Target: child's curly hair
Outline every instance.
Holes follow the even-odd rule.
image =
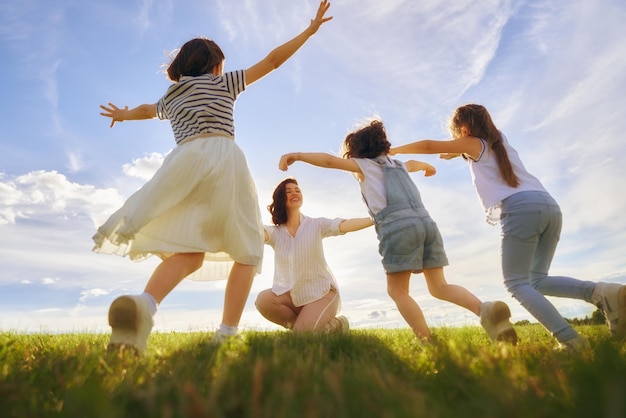
[[[343,143],[343,158],[375,158],[381,155],[385,155],[389,152],[391,145],[387,138],[385,129],[381,120],[373,120],[366,126],[348,134]]]

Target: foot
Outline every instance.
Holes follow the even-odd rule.
[[[242,341],[243,337],[239,333],[233,334],[227,334],[217,330],[213,335],[210,341],[210,345],[220,346],[230,341]]]
[[[556,349],[558,351],[570,353],[582,352],[590,350],[590,346],[589,342],[587,338],[579,335],[579,336],[573,339],[564,342],[560,342]]]
[[[338,316],[335,318],[340,324],[339,332],[343,333],[348,333],[350,330],[350,326],[349,321],[346,316],[340,315],[342,316]]]
[[[487,332],[490,337],[493,341],[501,341],[510,343],[514,345],[517,343],[517,334],[509,320],[511,316],[510,310],[507,304],[500,301],[494,302],[485,302],[480,305],[480,322]]]
[[[347,317],[343,316],[338,316],[330,320],[327,324],[323,326],[322,331],[329,333],[349,333],[350,329],[349,321]]]
[[[138,353],[143,352],[146,348],[149,335],[153,326],[153,319],[146,301],[139,295],[127,295],[121,296],[114,300],[110,307],[108,316],[109,324],[112,329],[108,350],[123,348],[129,348],[134,350]]]
[[[607,325],[613,337],[620,339],[626,338],[626,285],[622,285],[617,283],[597,283],[592,296],[592,303],[603,311]]]

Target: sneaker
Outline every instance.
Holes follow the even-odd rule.
[[[507,304],[500,301],[488,302],[481,303],[480,310],[480,323],[487,332],[490,338],[494,341],[501,341],[510,343],[514,345],[517,343],[517,334],[509,320],[511,316],[510,310]]]
[[[243,337],[239,333],[233,334],[227,334],[218,330],[214,332],[214,333],[210,340],[209,344],[215,346],[220,346],[228,342],[243,341]]]
[[[617,283],[597,283],[592,296],[591,302],[603,311],[607,325],[614,338],[626,338],[626,285],[622,285]]]
[[[589,342],[587,338],[579,335],[579,336],[573,339],[563,342],[559,342],[559,343],[556,349],[558,351],[570,353],[582,352],[590,350],[590,346]]]
[[[147,303],[143,297],[138,295],[126,295],[121,296],[114,300],[110,307],[108,316],[109,324],[112,328],[112,332],[108,348],[110,350],[121,348],[132,348],[138,353],[144,352],[154,322]]]
[[[349,333],[350,329],[350,326],[349,321],[346,316],[340,315],[342,316],[338,316],[335,318],[340,324],[339,331],[342,333]]]

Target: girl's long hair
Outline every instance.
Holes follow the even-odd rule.
[[[199,37],[189,40],[180,48],[166,70],[169,79],[176,82],[183,76],[196,76],[211,73],[214,67],[222,62],[226,58],[220,48],[215,42],[208,38]]]
[[[343,145],[343,158],[375,158],[379,156],[388,154],[390,149],[391,145],[387,139],[386,132],[382,121],[378,120],[373,120],[366,126],[348,134],[344,140]]]
[[[272,217],[272,222],[276,225],[281,225],[286,223],[288,216],[286,206],[286,188],[287,184],[291,183],[297,185],[299,184],[295,178],[287,178],[277,185],[273,193],[272,197],[273,201],[267,208],[270,213]]]
[[[454,138],[460,137],[460,129],[464,126],[468,129],[470,136],[476,137],[486,141],[489,148],[494,151],[500,173],[505,182],[511,187],[515,188],[519,186],[520,182],[514,171],[503,143],[502,135],[495,125],[490,115],[484,106],[476,104],[467,104],[456,109],[450,121],[450,130]]]

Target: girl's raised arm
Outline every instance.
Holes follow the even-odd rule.
[[[280,66],[296,52],[312,35],[316,33],[320,26],[324,23],[332,19],[332,17],[324,17],[324,16],[331,4],[326,0],[323,0],[320,4],[316,14],[315,18],[311,20],[310,24],[304,31],[294,38],[271,51],[264,59],[251,67],[245,70],[246,84],[250,85],[260,79]]]
[[[482,150],[482,145],[479,139],[471,136],[447,141],[435,140],[423,140],[391,148],[390,155],[403,154],[460,154],[464,153],[477,158]]]
[[[301,161],[316,166],[324,168],[332,168],[357,173],[361,173],[359,166],[353,160],[341,158],[325,153],[290,153],[282,156],[279,162],[279,169],[283,171],[287,171],[288,167],[296,161]]]

